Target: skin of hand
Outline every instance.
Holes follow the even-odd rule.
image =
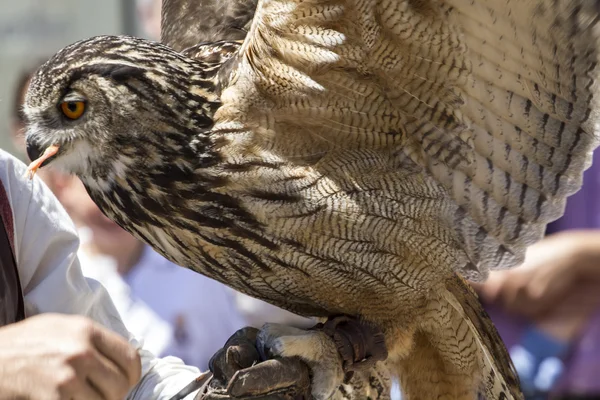
[[[527,252],[524,264],[511,270],[493,271],[486,282],[482,284],[473,284],[484,302],[501,304],[507,312],[526,317],[534,321],[540,328],[558,339],[569,340],[576,335],[600,302],[600,231],[590,230],[586,231],[567,231],[552,235],[530,247]]]
[[[122,400],[141,377],[141,363],[138,352],[123,338],[117,334],[84,317],[53,314],[41,314],[7,326],[0,328],[0,399],[31,399],[56,400],[61,399]]]

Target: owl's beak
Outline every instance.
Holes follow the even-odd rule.
[[[31,161],[33,161],[37,159],[43,154],[43,150],[44,150],[39,144],[33,141],[27,140],[26,143],[26,151],[28,156]]]
[[[51,158],[57,154],[59,149],[59,145],[52,145],[45,149],[43,153],[39,147],[28,142],[27,147],[27,153],[30,159],[33,160],[28,167],[26,173],[30,180],[32,179],[38,169],[49,162]]]

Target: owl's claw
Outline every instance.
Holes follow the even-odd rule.
[[[260,331],[257,338],[257,346],[261,354],[267,358],[288,359],[300,359],[311,369],[311,383],[310,388],[312,396],[315,400],[321,400],[330,399],[344,381],[344,374],[341,357],[332,338],[320,330],[306,330],[279,324],[265,324]]]
[[[373,367],[376,362],[385,360],[388,355],[383,333],[379,328],[375,326],[351,317],[343,316],[329,318],[324,324],[317,324],[313,329],[320,329],[333,339],[341,356],[344,370],[347,374],[347,381],[354,371],[365,371]]]

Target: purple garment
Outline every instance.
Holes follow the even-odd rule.
[[[598,310],[592,318],[578,341],[572,344],[569,355],[565,362],[565,370],[554,390],[559,393],[594,395],[600,395],[600,310]],[[593,228],[600,229],[600,150],[594,153],[593,165],[584,174],[583,188],[568,199],[564,216],[548,226],[547,233],[553,233],[564,230]],[[509,349],[519,342],[529,323],[528,321],[503,313],[499,307],[487,305],[486,309],[490,315],[507,347]]]

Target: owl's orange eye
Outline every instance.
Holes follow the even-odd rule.
[[[83,114],[85,110],[85,102],[81,101],[66,101],[62,102],[60,106],[63,113],[67,118],[74,120],[80,118]]]

